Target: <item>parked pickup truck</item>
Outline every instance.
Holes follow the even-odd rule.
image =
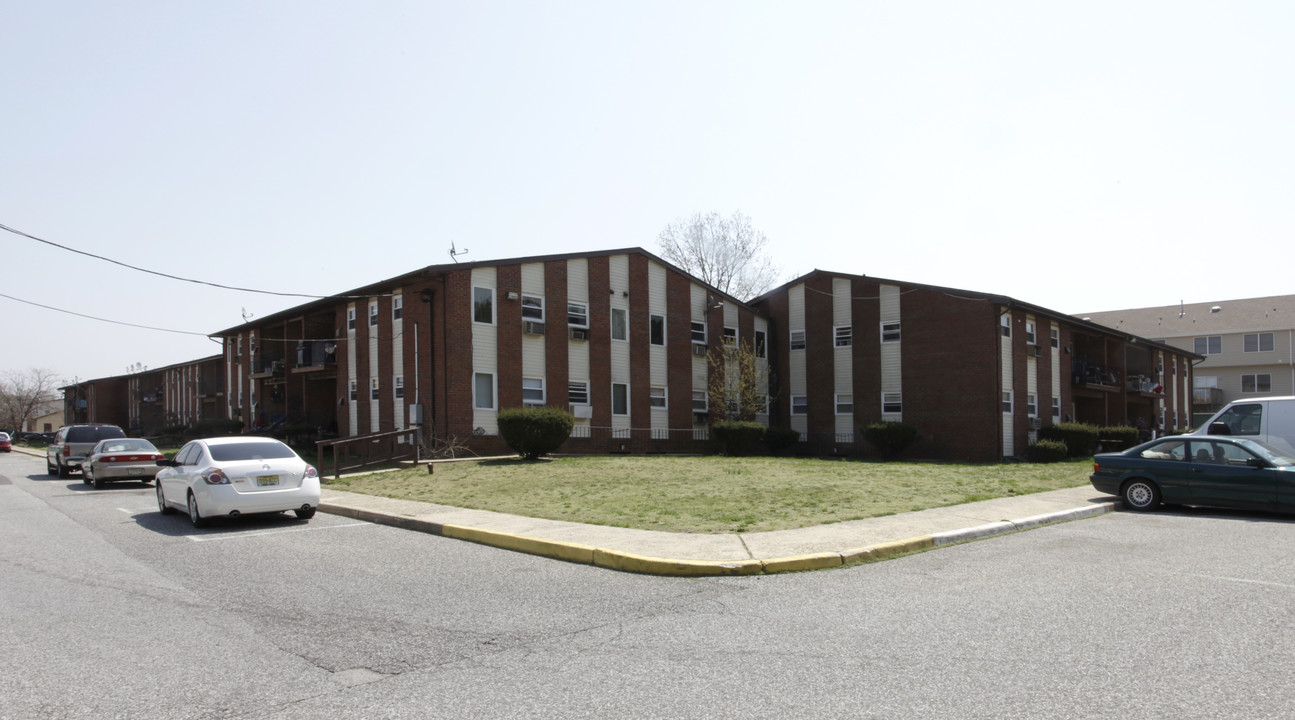
[[[63,426],[57,432],[53,440],[47,448],[47,473],[64,479],[74,471],[79,471],[87,455],[100,440],[127,437],[119,426],[107,424],[78,424]]]

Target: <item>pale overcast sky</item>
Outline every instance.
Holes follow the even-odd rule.
[[[0,223],[67,246],[159,271],[231,285],[301,293],[333,294],[449,259],[451,242],[477,260],[641,246],[655,253],[663,226],[695,212],[745,212],[770,239],[769,251],[786,279],[817,268],[996,293],[1070,313],[1289,293],[1295,208],[1295,3],[1288,2],[564,2],[82,2],[13,0],[0,5]],[[206,334],[299,304],[293,299],[206,288],[147,275],[0,231],[0,294],[107,319]],[[137,329],[66,315],[1,297],[0,372],[44,366],[71,380],[124,374],[133,363],[157,367],[215,354],[219,346],[202,337]]]

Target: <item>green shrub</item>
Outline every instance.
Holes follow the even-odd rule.
[[[1047,463],[1058,462],[1065,459],[1068,454],[1068,448],[1064,442],[1057,440],[1040,440],[1029,445],[1026,456],[1028,461],[1032,463]]]
[[[902,422],[887,421],[870,423],[862,427],[862,433],[866,440],[875,446],[883,457],[888,459],[897,457],[915,441],[917,436],[916,426]]]
[[[1105,450],[1114,451],[1126,449],[1138,444],[1140,437],[1138,428],[1130,426],[1113,426],[1099,428],[1099,440]]]
[[[1038,432],[1038,439],[1043,440],[1052,440],[1064,443],[1069,457],[1083,457],[1093,454],[1099,441],[1099,431],[1097,427],[1079,423],[1059,423],[1043,426]]]
[[[201,438],[241,434],[243,430],[243,424],[240,420],[213,418],[198,420],[189,428],[187,434],[192,437]]]
[[[713,423],[711,430],[715,438],[723,443],[726,455],[733,456],[746,455],[765,435],[766,430],[764,426],[758,423],[749,421],[724,420]]]
[[[497,418],[500,435],[510,448],[526,459],[533,460],[557,450],[568,438],[574,426],[574,416],[565,409],[554,407],[527,407],[499,411]]]
[[[764,437],[764,444],[772,455],[780,455],[799,441],[800,432],[791,428],[781,427],[770,427],[765,430]]]

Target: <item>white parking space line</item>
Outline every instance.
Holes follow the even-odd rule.
[[[376,526],[372,523],[365,521],[325,527],[318,527],[314,526],[301,528],[291,528],[244,533],[197,536],[193,535],[185,536],[190,540],[196,542],[204,542],[245,538],[288,533],[331,530],[364,526]],[[119,511],[133,516],[146,513],[156,512],[156,508],[144,509],[134,509],[117,507]]]

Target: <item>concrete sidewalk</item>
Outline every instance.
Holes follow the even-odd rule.
[[[683,576],[740,575],[819,569],[871,561],[901,554],[1106,513],[1117,507],[1115,499],[1088,486],[793,530],[726,534],[687,534],[587,525],[365,495],[324,488],[320,511],[563,560],[640,573]]]

